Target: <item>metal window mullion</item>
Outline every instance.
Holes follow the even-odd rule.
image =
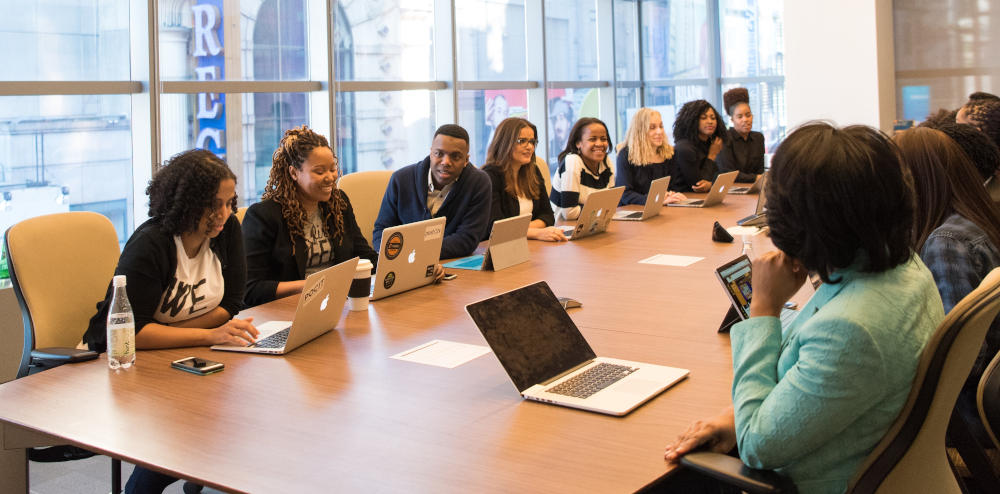
[[[225,103],[225,122],[226,134],[224,138],[226,151],[226,162],[237,177],[237,182],[245,193],[249,193],[247,176],[246,163],[243,154],[243,99],[242,94],[226,94]],[[240,0],[223,0],[224,44],[223,52],[224,60],[225,80],[242,81],[242,60],[241,19]],[[204,91],[211,92],[223,93],[226,91]]]
[[[248,81],[240,80],[218,81],[201,81],[191,80],[189,81],[163,81],[161,85],[163,94],[189,93],[188,94],[207,93],[241,94],[239,93],[278,93],[323,91],[323,83],[319,81]]]
[[[708,39],[708,52],[710,57],[708,71],[708,87],[707,91],[709,95],[708,99],[717,109],[722,107],[720,84],[721,72],[721,36],[719,6],[719,0],[708,0],[707,5],[708,24],[710,32]]]
[[[541,86],[537,81],[458,81],[456,84],[456,90],[493,90],[516,89],[534,89]]]
[[[430,81],[422,82],[400,81],[336,81],[335,85],[337,92],[368,92],[391,91],[420,90],[429,90],[431,91],[449,89],[449,84],[444,81]]]
[[[121,95],[142,93],[144,89],[142,81],[129,80],[131,81],[10,81],[0,82],[0,96],[31,96],[54,95]]]
[[[549,89],[566,89],[570,88],[574,89],[595,88],[604,88],[612,86],[606,79],[602,81],[548,81],[545,86]]]

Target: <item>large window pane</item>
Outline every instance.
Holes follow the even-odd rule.
[[[550,89],[547,93],[549,112],[548,132],[549,136],[548,151],[548,162],[550,170],[553,174],[558,167],[558,154],[564,149],[571,129],[576,120],[582,117],[599,117],[598,88],[585,88],[583,89]]]
[[[665,130],[669,138],[670,143],[674,144],[673,133],[673,125],[677,113],[685,102],[700,99],[707,99],[707,88],[703,86],[651,86],[646,89],[645,106],[657,109],[661,114]]]
[[[722,89],[724,91],[739,86],[746,87],[749,93],[751,110],[754,117],[753,130],[763,133],[765,140],[765,146],[768,153],[773,152],[786,134],[786,109],[783,83],[773,84],[761,82],[756,84],[724,85]],[[719,108],[728,127],[732,126],[731,120],[723,108]]]
[[[684,0],[678,1],[654,0],[642,2],[643,32],[643,53],[644,75],[647,80],[657,80],[707,77],[709,59],[708,46],[709,26],[707,20],[707,8],[704,0]]]
[[[783,75],[783,55],[784,51],[782,32],[783,6],[781,0],[721,0],[719,4],[720,20],[722,71],[722,77],[745,77],[775,75]]]
[[[127,80],[129,76],[129,0],[36,0],[28,2],[5,2],[0,21],[0,44],[3,48],[3,62],[0,66],[0,80],[12,81],[21,80],[71,81],[76,80]]]
[[[639,80],[639,29],[637,24],[638,18],[638,0],[614,0],[614,18],[615,24],[614,28],[615,44],[615,73],[618,81],[633,80]]]
[[[632,118],[640,107],[640,89],[636,88],[618,88],[616,91],[617,113],[617,124],[618,134],[615,143],[620,143],[625,137],[627,130]]]
[[[133,230],[131,208],[132,180],[131,118],[129,96],[95,96],[24,96],[0,98],[0,229],[4,231],[17,222],[30,217],[65,211],[93,211],[106,215],[115,226],[120,242],[124,242]]]
[[[455,3],[459,43],[457,44],[458,62],[458,77],[462,80],[522,80],[526,79],[525,16],[524,0],[468,0]]]
[[[470,152],[472,163],[480,166],[485,164],[486,152],[498,124],[504,119],[510,117],[528,118],[527,107],[527,90],[510,89],[506,90],[459,91],[459,123],[469,132],[471,141]]]
[[[435,79],[433,43],[434,15],[432,0],[385,0],[378,2],[335,2],[335,21],[334,34],[336,79],[345,81],[354,80],[387,80],[426,81]]]
[[[579,1],[573,0],[545,0],[545,29],[547,76],[551,81],[597,80],[598,75],[597,28],[596,0]]]
[[[347,92],[337,93],[337,139],[336,150],[341,160],[342,173],[369,170],[394,170],[422,160],[428,155],[435,127],[434,102],[435,93],[431,91],[399,91],[395,92]]]

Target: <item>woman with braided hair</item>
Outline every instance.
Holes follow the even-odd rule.
[[[286,131],[273,156],[272,168],[261,202],[249,207],[243,222],[247,262],[247,281],[246,304],[253,306],[301,292],[305,276],[353,257],[370,260],[374,265],[377,255],[360,231],[347,195],[335,187],[339,174],[338,161],[326,138],[305,126]]]

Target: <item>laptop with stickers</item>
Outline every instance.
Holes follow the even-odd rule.
[[[665,196],[669,185],[670,177],[668,176],[651,181],[645,204],[643,211],[619,211],[614,215],[613,220],[637,221],[642,221],[658,215],[662,209]]]
[[[565,225],[561,227],[565,235],[571,240],[575,240],[604,232],[608,228],[624,190],[623,186],[591,192],[583,206],[575,225],[569,226]]]
[[[356,257],[349,260],[314,273],[306,278],[292,321],[270,321],[255,326],[260,333],[256,342],[245,346],[233,345],[212,345],[210,349],[215,350],[281,355],[289,352],[329,331],[334,329],[341,316],[359,259]]]
[[[434,281],[434,266],[439,262],[446,221],[445,216],[383,229],[376,274],[373,280],[373,286],[370,300],[376,300],[409,290],[427,285]]]

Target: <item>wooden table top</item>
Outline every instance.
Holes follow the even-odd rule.
[[[713,269],[737,256],[741,245],[715,243],[709,240],[714,219],[728,227],[753,210],[756,196],[728,196],[724,204],[711,208],[665,208],[660,216],[643,222],[613,222],[608,233],[563,244],[530,241],[531,261],[495,273],[451,269],[459,278],[373,302],[367,312],[346,312],[335,330],[283,357],[214,352],[204,348],[140,351],[134,370],[110,373],[105,360],[63,366],[0,386],[0,420],[224,490],[250,492],[370,491],[389,492],[635,491],[669,471],[661,456],[664,446],[695,420],[717,413],[730,403],[731,365],[728,336],[715,332],[729,305]],[[581,300],[583,307],[569,312],[597,354],[691,369],[689,377],[623,418],[522,400],[492,353],[450,370],[395,360],[389,356],[435,339],[486,345],[464,308],[465,304],[544,279],[556,294]],[[169,368],[171,360],[194,355],[226,363],[225,372],[200,377]],[[240,313],[260,321],[290,318],[295,299],[284,299]],[[705,257],[701,261],[684,268],[640,264],[636,261],[661,253]],[[758,254],[771,247],[760,234],[752,240]]]

